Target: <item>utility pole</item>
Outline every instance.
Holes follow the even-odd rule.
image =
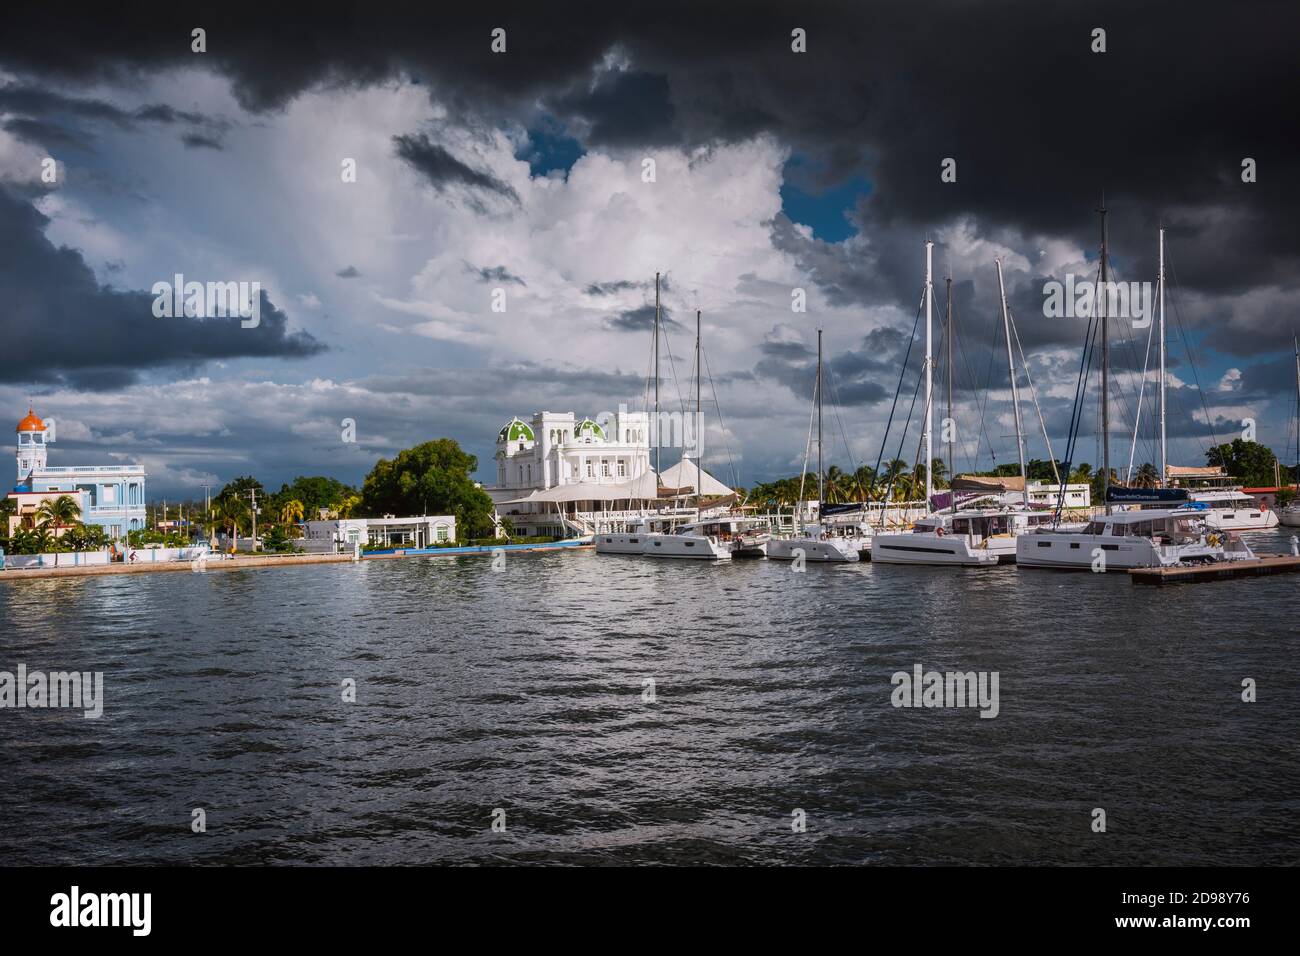
[[[256,488],[250,488],[251,513],[252,517],[252,549],[254,553],[258,550],[257,537],[257,513],[256,492]],[[236,529],[236,538],[237,536],[237,527]]]

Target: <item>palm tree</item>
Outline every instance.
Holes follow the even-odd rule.
[[[855,488],[858,495],[864,500],[873,498],[877,482],[875,469],[866,465],[858,467],[854,475]]]
[[[282,524],[293,527],[296,532],[296,523],[304,520],[304,514],[305,508],[302,502],[297,499],[291,499],[285,502],[280,511],[280,519]]]
[[[825,499],[827,504],[837,504],[847,500],[849,493],[848,477],[836,465],[831,465],[826,471],[823,482]]]
[[[362,497],[358,495],[349,495],[337,506],[337,512],[340,519],[345,519],[351,517],[354,513],[362,504]]]
[[[246,524],[249,514],[248,506],[240,499],[233,496],[217,497],[213,504],[214,514],[219,527],[226,529],[232,540],[237,538],[242,525]]]
[[[1134,477],[1134,486],[1140,488],[1153,488],[1157,486],[1158,482],[1158,470],[1150,463],[1144,463],[1137,471]]]
[[[48,499],[43,500],[35,512],[35,519],[41,529],[46,530],[53,525],[53,533],[56,538],[60,530],[71,527],[79,520],[81,513],[81,508],[77,501],[69,495],[61,495],[52,501]]]

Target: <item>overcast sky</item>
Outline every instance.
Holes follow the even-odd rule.
[[[935,240],[936,342],[946,276],[954,279],[959,470],[1016,458],[994,260],[1003,257],[1010,303],[1055,453],[1064,454],[1086,321],[1044,317],[1044,282],[1096,271],[1101,194],[1110,212],[1110,246],[1118,279],[1155,281],[1158,224],[1168,227],[1170,461],[1202,465],[1209,444],[1241,435],[1243,418],[1286,460],[1293,459],[1297,266],[1294,41],[1300,22],[1294,3],[1148,4],[772,4],[532,5],[471,15],[358,6],[352,14],[277,15],[264,4],[190,12],[175,2],[127,14],[105,4],[71,18],[55,4],[0,14],[0,405],[16,423],[29,403],[59,424],[50,464],[140,461],[150,470],[150,497],[202,495],[201,487],[252,472],[271,486],[305,473],[358,482],[378,457],[444,435],[478,455],[486,479],[499,426],[543,409],[590,415],[644,403],[655,271],[662,272],[672,367],[663,392],[674,405],[688,388],[695,309],[702,310],[708,367],[723,415],[709,417],[708,459],[718,477],[747,484],[796,472],[805,451],[817,328],[824,329],[828,365],[827,456],[842,467],[875,462],[921,297],[926,236]],[[154,317],[151,287],[180,273],[196,281],[260,281],[262,323]],[[1113,464],[1126,465],[1147,332],[1116,322]],[[1095,378],[1075,461],[1095,461]],[[1150,403],[1145,401],[1136,461],[1155,460]],[[1046,457],[1029,394],[1024,407],[1029,455]],[[905,419],[918,373],[916,349],[904,376],[899,416]],[[57,183],[41,181],[44,158],[57,161]],[[791,51],[793,28],[806,30],[806,53]],[[356,420],[356,443],[342,442],[342,419]],[[791,311],[793,289],[806,290],[807,312]],[[192,52],[193,28],[206,30],[206,53]],[[940,181],[946,157],[956,159],[956,183]],[[1242,182],[1243,159],[1255,160],[1258,181]],[[506,52],[491,51],[495,27],[506,30]],[[1095,27],[1105,28],[1106,52],[1092,52]],[[915,422],[901,457],[916,456]]]

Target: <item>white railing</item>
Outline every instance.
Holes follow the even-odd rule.
[[[89,473],[103,474],[110,473],[122,474],[132,476],[145,476],[145,469],[141,466],[94,466],[82,467],[59,466],[55,467],[43,467],[36,469],[39,475],[51,473],[60,474]]]

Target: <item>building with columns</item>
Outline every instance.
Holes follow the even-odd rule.
[[[537,412],[528,423],[515,417],[500,429],[495,447],[496,484],[485,489],[496,504],[498,517],[508,519],[517,536],[562,535],[572,532],[585,532],[618,523],[624,514],[639,513],[657,499],[658,483],[650,461],[651,422],[649,413],[620,410],[602,423],[570,413]]]
[[[48,448],[53,439],[52,429],[31,410],[17,425],[16,460],[17,472],[15,488],[7,497],[17,502],[16,513],[10,520],[11,529],[30,522],[41,502],[68,495],[80,504],[82,523],[102,526],[110,539],[124,538],[127,532],[145,527],[145,470],[139,465],[60,466],[51,467],[47,463]]]

